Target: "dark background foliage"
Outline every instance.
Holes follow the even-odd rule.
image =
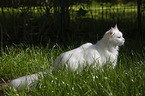
[[[96,43],[98,39],[102,37],[104,33],[116,24],[118,24],[119,29],[123,32],[124,36],[126,39],[128,44],[134,45],[134,42],[142,42],[142,46],[144,44],[144,40],[145,30],[144,26],[145,24],[145,9],[144,5],[145,0],[108,0],[0,0],[0,8],[1,6],[0,13],[1,35],[1,46],[10,45],[13,43],[17,44],[21,43],[34,44],[47,44],[48,42],[53,44],[56,43],[68,45],[73,44],[78,44],[88,42]]]

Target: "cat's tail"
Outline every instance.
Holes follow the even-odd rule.
[[[27,88],[31,88],[31,89],[35,86],[37,85],[38,81],[44,79],[44,76],[49,73],[52,69],[51,67],[51,69],[44,72],[40,72],[35,74],[30,75],[21,77],[13,80],[9,83],[10,88],[12,89],[12,88],[16,89],[20,91],[26,89]]]

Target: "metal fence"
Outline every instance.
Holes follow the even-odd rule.
[[[15,43],[22,43],[37,44],[41,44],[39,43],[45,44],[49,42],[66,43],[84,42],[89,41],[94,43],[101,38],[104,33],[116,24],[118,24],[119,29],[120,29],[128,40],[132,40],[135,38],[141,37],[143,40],[145,33],[145,19],[144,21],[145,15],[145,3],[140,0],[110,0],[106,1],[98,0],[46,0],[37,0],[37,2],[27,2],[27,0],[11,0],[16,2],[10,2],[7,0],[4,2],[0,0],[0,4],[1,8],[0,10],[1,38],[1,45],[5,45]]]

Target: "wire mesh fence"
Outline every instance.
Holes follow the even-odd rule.
[[[1,38],[1,45],[5,45],[13,43],[22,43],[37,44],[41,44],[39,43],[45,44],[49,42],[55,42],[59,43],[63,42],[67,43],[78,42],[87,42],[85,41],[95,42],[102,37],[104,33],[116,24],[118,24],[119,29],[126,35],[124,36],[130,40],[140,37],[144,38],[144,34],[145,30],[144,26],[145,24],[145,5],[144,0],[109,0],[105,1],[101,0],[38,0],[34,1],[34,0],[29,1],[25,0],[0,0],[0,4],[1,8],[0,10]]]

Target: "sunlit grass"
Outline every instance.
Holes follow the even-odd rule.
[[[121,51],[119,56],[117,65],[113,71],[113,69],[108,67],[109,66],[104,66],[103,68],[98,70],[88,66],[84,68],[81,72],[74,71],[68,70],[70,69],[64,70],[59,70],[53,71],[45,76],[45,79],[39,81],[38,85],[32,89],[22,90],[24,91],[18,91],[10,89],[7,87],[3,89],[1,86],[0,92],[6,95],[19,95],[23,96],[26,95],[31,95],[35,96],[40,95],[53,95],[57,96],[64,95],[78,95],[76,96],[85,95],[91,95],[106,96],[111,95],[116,96],[121,95],[119,96],[126,95],[141,95],[145,94],[144,92],[145,84],[145,58],[145,52],[144,48],[139,51],[125,49],[121,50]],[[31,74],[48,70],[53,63],[56,57],[63,52],[61,48],[57,45],[52,47],[49,46],[45,47],[39,46],[40,47],[28,46],[21,46],[23,45],[19,46],[7,47],[0,57],[0,79],[1,77],[0,83],[4,83],[2,79],[6,81],[14,79],[22,76]],[[73,47],[69,47],[65,50],[71,50],[69,49]]]
[[[33,89],[28,89],[23,91],[11,90],[7,87],[3,89],[0,85],[0,91],[4,95],[8,95],[12,96],[19,95],[23,96],[26,95],[31,95],[35,96],[40,95],[40,96],[53,95],[57,96],[62,95],[74,95],[81,96],[79,95],[106,96],[111,95],[115,96],[144,95],[145,83],[145,49],[140,49],[141,47],[136,46],[133,41],[134,46],[132,49],[138,48],[139,51],[133,50],[126,48],[120,51],[119,57],[117,65],[115,69],[109,68],[106,66],[99,70],[98,69],[94,69],[88,66],[84,68],[82,72],[78,73],[77,71],[74,72],[70,70],[57,70],[49,74],[47,74],[44,80],[40,80],[38,85]],[[43,71],[48,70],[53,63],[57,56],[66,51],[64,50],[69,50],[73,49],[75,45],[69,46],[67,49],[63,50],[57,45],[51,47],[48,45],[47,47],[37,46],[39,47],[33,46],[29,46],[21,45],[19,46],[15,45],[11,47],[6,47],[4,51],[0,57],[0,84],[19,77]],[[135,20],[137,9],[137,7],[132,7],[132,5],[125,5],[121,4],[111,5],[104,5],[103,9],[99,4],[92,4],[87,8],[83,8],[89,12],[84,16],[80,18],[84,18],[88,17],[90,18],[95,17],[95,19],[102,19],[102,17],[107,20],[114,19],[114,17],[120,18],[121,21],[123,17],[124,18],[131,18],[132,15],[133,20]],[[22,13],[22,9],[28,9],[23,7],[24,8],[11,9],[13,8],[5,8],[4,11],[6,16],[12,16],[13,12],[17,15],[16,13]],[[45,13],[45,6],[40,11],[39,7],[31,8],[30,9],[34,15],[39,17],[40,13]],[[76,15],[76,11],[78,11],[80,7],[74,5],[71,10],[75,10],[69,15],[74,16],[72,19],[74,19]],[[90,23],[86,22],[88,24],[82,28],[87,28]],[[53,15],[54,10],[53,8],[50,10]],[[107,15],[102,16],[102,12]],[[7,20],[9,21],[8,26],[11,20]],[[18,19],[20,23],[21,20]],[[130,19],[127,20],[130,21]],[[12,28],[7,28],[10,29]],[[90,28],[89,31],[90,33]]]
[[[83,9],[88,11],[88,14],[87,12],[86,17],[88,17],[92,18],[92,16],[97,17],[97,15],[95,14],[99,14],[100,15],[102,14],[103,11],[105,13],[114,13],[114,14],[118,13],[122,14],[124,12],[128,14],[132,13],[133,12],[137,12],[137,4],[135,3],[130,2],[125,4],[126,3],[119,3],[115,4],[109,3],[100,3],[92,2],[92,3],[88,5],[89,4],[82,4],[81,6],[79,5],[74,5],[69,7],[70,13],[72,16],[76,15],[76,13],[80,8],[84,8]],[[61,12],[61,9],[59,7],[55,7],[57,8],[47,6],[49,10],[47,10],[46,6],[33,6],[31,7],[17,7],[19,8],[5,7],[3,8],[4,13],[7,14],[11,14],[15,13],[16,14],[26,12],[26,13],[29,12],[34,15],[37,16],[46,14],[46,10],[47,11],[51,14],[54,14],[54,10],[58,9],[56,10],[59,12]],[[2,9],[0,9],[1,12],[2,10]],[[95,18],[97,19],[99,18]]]

